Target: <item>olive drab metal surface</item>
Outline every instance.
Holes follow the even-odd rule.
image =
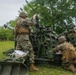
[[[58,44],[57,39],[57,34],[52,30],[50,26],[46,26],[42,25],[39,24],[39,18],[37,14],[35,18],[36,22],[37,23],[35,23],[33,31],[30,35],[30,39],[34,49],[35,54],[35,58],[39,58],[46,59],[44,58],[48,59],[49,57],[50,60],[53,59],[53,53],[52,49]]]
[[[12,62],[10,62],[0,61],[0,75],[28,75],[28,70],[26,65],[22,63]]]
[[[34,32],[30,33],[30,40],[32,44],[34,50],[35,56],[35,63],[37,60],[37,63],[43,61],[52,61],[53,59],[53,62],[56,62],[60,64],[61,63],[61,54],[58,55],[57,53],[57,55],[53,53],[53,48],[59,44],[58,41],[58,37],[62,36],[63,34],[69,42],[71,42],[76,48],[76,35],[75,36],[69,35],[72,33],[76,34],[76,33],[75,31],[74,33],[73,28],[76,26],[72,25],[67,25],[66,30],[61,33],[62,34],[58,34],[50,28],[52,27],[50,26],[46,26],[39,24],[39,19],[38,15],[35,15],[35,21],[33,29],[33,31]],[[6,29],[7,27],[13,30],[15,29],[9,26],[5,25],[4,25]],[[10,54],[12,51],[12,50],[5,52],[6,55]],[[16,47],[16,42],[15,45]],[[60,60],[60,63],[59,62]]]
[[[26,60],[27,56],[28,53],[22,57],[16,53],[18,55],[18,59],[15,55],[15,51],[17,50],[13,49],[9,49],[8,51],[3,52],[3,55],[4,53],[7,57],[3,60],[5,61],[0,61],[0,75],[28,75],[28,70],[27,65],[24,64],[25,60]]]
[[[57,39],[56,33],[52,31],[49,29],[51,27],[37,27],[39,28],[35,28],[34,32],[30,35],[30,39],[33,46],[36,57],[37,58],[51,58],[49,59],[53,58],[53,53],[52,48],[54,48],[58,43],[56,37]]]

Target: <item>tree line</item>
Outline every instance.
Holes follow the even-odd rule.
[[[20,11],[24,11],[23,10],[27,12],[28,14],[28,18],[31,18],[34,14],[38,14],[39,16],[39,21],[41,25],[47,26],[51,26],[53,30],[59,34],[60,33],[61,33],[66,30],[67,27],[66,26],[70,24],[76,25],[76,0],[31,0],[29,3],[28,0],[25,0],[26,3],[28,3],[24,5],[22,9],[21,7],[19,11],[20,14]],[[9,40],[7,39],[11,40],[14,36],[12,35],[12,31],[9,29],[6,30],[6,28],[5,30],[3,26],[1,29],[0,27],[0,39],[2,39]],[[16,17],[16,19],[11,21],[6,24],[10,24],[8,25],[15,27],[15,23],[16,23],[18,17]]]

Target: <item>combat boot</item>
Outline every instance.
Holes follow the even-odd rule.
[[[76,69],[72,63],[67,69],[73,72],[76,72]]]
[[[30,64],[30,71],[38,71],[40,69],[36,68],[34,64]]]

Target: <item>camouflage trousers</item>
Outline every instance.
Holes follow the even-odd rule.
[[[29,39],[29,35],[27,34],[18,34],[16,40],[17,44],[16,45],[16,50],[20,50],[25,51],[23,52],[29,51],[29,55],[27,56],[29,56],[29,60],[30,62],[28,63],[34,63],[34,53],[32,45]]]
[[[62,67],[66,69],[73,63],[70,62],[62,62]]]
[[[72,65],[76,64],[76,62],[73,61],[76,61],[76,59],[74,60],[72,60],[62,61],[62,66],[65,70],[66,69],[71,65]]]

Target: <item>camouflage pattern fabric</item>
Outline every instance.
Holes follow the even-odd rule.
[[[75,48],[71,43],[65,42],[59,45],[55,48],[54,49],[55,53],[57,51],[61,51],[62,53],[62,66],[67,68],[68,67],[72,64],[73,64],[73,60],[75,60],[76,58],[76,52]]]
[[[30,63],[34,63],[34,53],[33,48],[31,42],[30,44],[29,35],[27,34],[21,34],[17,35],[16,41],[17,41],[16,49],[19,50],[23,50],[25,53],[28,49],[30,51],[29,55],[29,59]]]
[[[17,22],[15,28],[15,30],[14,30],[16,42],[17,42],[16,47],[17,50],[23,50],[25,53],[28,49],[30,53],[29,52],[29,57],[30,63],[34,63],[34,53],[33,48],[31,42],[30,44],[29,35],[30,31],[29,30],[29,26],[32,26],[34,24],[32,22],[26,19],[21,17]]]
[[[72,30],[72,32],[68,35],[72,36],[76,36],[76,28],[75,26]]]
[[[76,33],[70,33],[69,36],[76,36]]]

